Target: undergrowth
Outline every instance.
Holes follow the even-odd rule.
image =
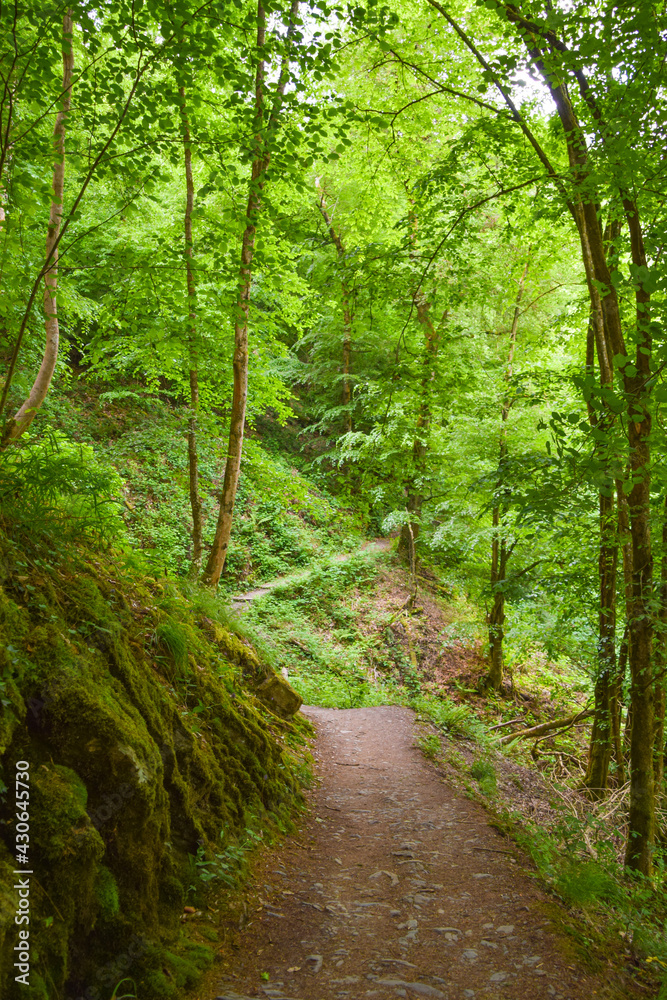
[[[549,829],[532,822],[523,815],[509,812],[505,815],[513,837],[532,859],[542,878],[571,910],[576,919],[566,927],[586,958],[620,952],[649,981],[662,980],[658,1000],[667,999],[667,857],[663,848],[657,848],[654,857],[654,876],[650,879],[630,872],[619,863],[618,845],[608,825],[599,822],[593,809],[582,818],[561,806],[557,822]]]
[[[102,458],[116,478],[114,493],[131,548],[140,549],[155,574],[186,576],[192,552],[187,453],[187,409],[166,402],[149,393],[101,394],[72,390],[66,395],[49,400],[47,409],[54,428],[68,447],[84,448],[93,468]],[[235,503],[234,529],[220,588],[234,593],[242,582],[250,584],[274,578],[336,551],[346,551],[360,544],[360,518],[300,472],[296,458],[265,449],[257,438],[249,437],[244,442],[240,481]],[[227,446],[227,426],[214,415],[201,415],[199,442],[199,484],[204,520],[204,546],[209,546],[213,538]]]

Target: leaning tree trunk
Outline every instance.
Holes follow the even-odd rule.
[[[524,292],[530,261],[530,247],[529,255],[519,281],[510,333],[510,343],[507,366],[504,377],[505,388],[501,412],[501,427],[499,447],[498,478],[496,485],[496,501],[493,508],[493,534],[490,584],[493,598],[493,603],[489,618],[489,669],[484,685],[500,691],[503,683],[503,652],[505,609],[505,585],[508,563],[511,553],[504,531],[503,518],[506,504],[501,496],[504,489],[505,466],[507,457],[507,423],[512,403],[509,389],[512,376],[518,329],[521,312],[520,307]]]
[[[626,399],[631,490],[627,499],[632,543],[632,596],[628,617],[632,724],[630,758],[630,807],[625,862],[628,867],[646,876],[651,875],[655,829],[654,740],[654,682],[652,669],[653,623],[653,590],[650,521],[650,447],[651,417],[649,407],[651,368],[650,295],[637,277],[635,287],[637,343],[632,375],[624,367],[623,380]],[[531,53],[549,86],[563,124],[573,176],[580,185],[581,196],[575,214],[582,246],[582,256],[589,286],[598,290],[608,356],[628,356],[623,334],[619,301],[606,258],[606,249],[597,207],[590,190],[590,167],[585,140],[565,87],[560,82],[556,87],[540,60]],[[619,186],[631,239],[632,261],[640,274],[646,273],[646,259],[637,207]]]
[[[631,711],[629,836],[626,846],[626,866],[647,876],[651,874],[655,833],[654,734],[654,689],[652,656],[653,636],[653,609],[652,554],[650,528],[650,444],[651,416],[648,406],[650,389],[646,389],[651,375],[651,344],[648,332],[649,296],[639,283],[636,289],[636,308],[638,339],[634,365],[635,375],[622,374],[627,401],[630,491],[628,505],[632,551],[632,589],[628,617],[628,645],[631,679]],[[608,355],[628,356],[622,332],[619,303],[606,260],[604,242],[595,204],[585,200],[581,205],[579,225],[583,257],[589,284],[605,291],[600,297]],[[638,267],[647,267],[636,207],[633,211],[625,210],[631,235],[633,263]]]
[[[265,176],[270,160],[269,139],[276,129],[289,73],[289,51],[284,54],[277,86],[274,94],[270,116],[266,122],[264,88],[265,62],[262,56],[266,38],[266,14],[260,0],[257,10],[257,37],[256,44],[258,55],[255,85],[255,127],[254,152],[242,244],[234,330],[233,387],[227,456],[216,531],[207,563],[201,578],[202,583],[213,587],[217,586],[226,559],[231,533],[234,505],[239,479],[247,398],[248,368],[248,338],[249,304],[252,279],[256,229],[262,206],[262,194]],[[292,0],[287,42],[291,39],[298,13],[299,0]]]
[[[199,401],[199,383],[196,314],[196,290],[193,266],[192,214],[194,203],[194,189],[191,153],[191,140],[184,87],[180,88],[184,149],[184,161],[186,184],[186,203],[184,219],[185,243],[184,257],[186,270],[189,322],[188,345],[189,363],[190,409],[188,421],[188,445],[189,493],[192,516],[192,533],[193,545],[190,575],[197,576],[201,568],[203,523],[201,499],[199,493],[198,455],[197,438],[197,424]]]
[[[52,185],[53,195],[50,209],[46,243],[43,305],[45,317],[45,345],[41,364],[27,398],[12,418],[7,421],[2,433],[2,448],[18,438],[27,430],[47,395],[56,366],[59,344],[59,326],[57,312],[58,245],[62,217],[65,169],[65,148],[66,120],[70,109],[73,68],[72,20],[71,11],[67,10],[63,17],[63,32],[62,55],[63,66],[62,107],[56,117],[53,136],[53,145],[56,158],[54,163]]]

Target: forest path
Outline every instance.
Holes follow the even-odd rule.
[[[558,922],[562,912],[521,868],[521,852],[489,826],[486,812],[443,781],[436,767],[426,762],[415,743],[415,717],[410,710],[395,706],[339,710],[308,707],[303,710],[317,728],[315,755],[319,783],[310,796],[311,813],[300,832],[276,851],[268,852],[255,874],[255,911],[234,943],[235,952],[222,951],[212,993],[199,994],[203,1000],[245,1000],[250,997],[271,1000],[353,1000],[426,997],[444,1000],[586,1000],[606,994],[601,983],[581,969]]]
[[[299,571],[266,582],[242,594],[234,595],[231,599],[231,607],[233,611],[242,612],[248,608],[249,604],[257,599],[265,596],[277,587],[304,579],[312,572],[314,567],[310,565]],[[340,553],[329,558],[323,565],[345,562],[363,551],[386,551],[391,547],[393,540],[389,538],[379,538],[365,541],[357,549],[347,553]]]

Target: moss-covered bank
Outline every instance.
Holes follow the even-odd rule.
[[[229,629],[209,595],[195,594],[188,600],[169,583],[143,579],[121,557],[109,554],[54,555],[53,545],[0,538],[0,793],[0,995],[7,1000],[109,999],[118,980],[130,976],[141,1000],[170,1000],[194,982],[213,952],[187,938],[181,919],[184,903],[202,903],[205,877],[215,871],[229,879],[240,840],[248,828],[260,833],[286,823],[298,802],[304,722],[287,722],[272,714],[252,693],[268,672],[250,645]],[[29,987],[15,983],[16,907],[15,870],[15,762],[30,762],[31,975]]]

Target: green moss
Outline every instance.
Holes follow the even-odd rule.
[[[272,717],[245,686],[268,671],[247,643],[210,619],[206,620],[175,590],[138,577],[121,562],[108,557],[103,566],[90,554],[76,563],[52,565],[48,586],[38,583],[46,571],[26,570],[36,589],[20,593],[11,553],[0,541],[0,564],[5,575],[0,597],[0,616],[13,660],[0,662],[10,673],[0,694],[0,751],[5,784],[16,759],[31,761],[31,831],[34,866],[40,874],[32,898],[31,936],[35,975],[46,981],[49,1000],[82,995],[93,986],[109,997],[116,983],[126,976],[141,984],[140,1000],[167,1000],[193,984],[212,956],[208,947],[189,943],[179,919],[194,874],[190,859],[200,851],[219,851],[221,830],[233,843],[251,823],[268,829],[286,821],[300,798],[298,774],[303,766],[293,750],[304,740],[295,726]],[[15,939],[11,836],[0,827],[0,995],[8,1000],[25,1000],[26,991],[13,985],[11,953]],[[166,634],[181,636],[188,653],[173,674],[178,651],[166,642]],[[197,894],[204,898],[207,886],[197,881]],[[290,750],[282,738],[295,734]]]
[[[163,960],[171,973],[176,984],[183,989],[188,989],[195,986],[202,972],[209,968],[212,963],[212,953],[208,947],[194,942],[189,942],[184,945],[179,954],[169,951],[164,952]]]
[[[118,887],[112,872],[102,864],[96,872],[95,883],[95,893],[99,909],[99,915],[101,919],[109,921],[119,913],[120,908]]]
[[[169,980],[165,974],[159,970],[154,970],[141,979],[141,994],[142,1000],[180,1000],[181,994],[179,989],[175,983]]]
[[[219,942],[219,937],[218,932],[212,927],[208,926],[199,926],[199,932],[200,936],[211,942]]]

